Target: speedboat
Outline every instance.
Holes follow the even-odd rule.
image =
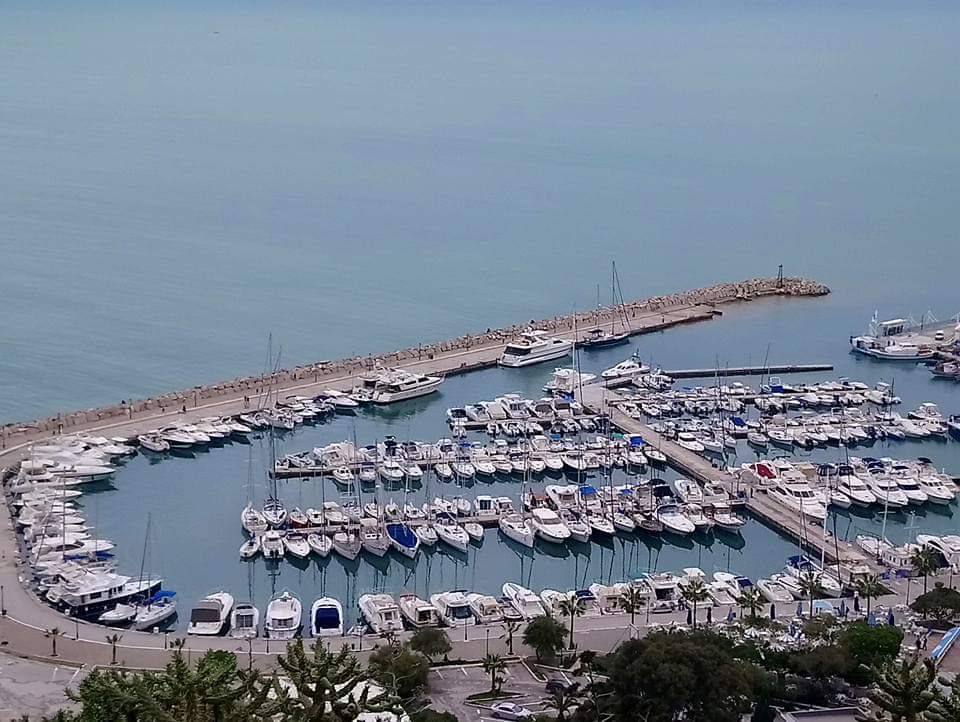
[[[502,593],[523,619],[529,620],[538,617],[545,616],[546,612],[539,597],[530,590],[518,584],[511,582],[503,583]]]
[[[490,624],[497,623],[503,620],[503,611],[501,605],[494,596],[471,593],[467,597],[471,609],[478,624]]]
[[[137,437],[137,440],[141,448],[154,453],[162,453],[168,451],[171,447],[170,443],[158,433],[144,434]]]
[[[650,368],[642,363],[636,355],[635,355],[605,370],[600,374],[603,379],[608,381],[633,378],[649,372]]]
[[[536,533],[530,522],[518,514],[508,514],[499,518],[498,523],[500,529],[503,534],[510,539],[526,547],[533,547]]]
[[[303,559],[309,556],[311,549],[307,539],[301,534],[289,532],[283,540],[285,552],[296,558]]]
[[[278,559],[283,557],[285,550],[283,538],[279,531],[271,529],[265,533],[260,538],[260,549],[266,559]]]
[[[539,330],[532,330],[522,333],[519,337],[506,345],[499,360],[501,366],[517,368],[564,357],[568,355],[573,348],[573,342],[552,337],[545,331]]]
[[[794,597],[790,590],[782,584],[771,579],[759,579],[756,584],[757,588],[766,600],[772,603],[789,603],[793,601]]]
[[[415,628],[431,627],[438,626],[439,622],[438,608],[434,605],[413,594],[401,594],[398,599],[398,605],[401,613],[409,625]]]
[[[253,537],[246,540],[241,546],[239,552],[241,559],[250,559],[257,555],[260,551],[261,546],[259,537]]]
[[[227,591],[221,591],[209,595],[200,600],[191,612],[190,620],[186,634],[210,636],[218,635],[222,633],[228,621],[234,605],[234,598]]]
[[[694,523],[681,511],[678,505],[672,502],[662,502],[656,509],[656,517],[662,524],[665,531],[684,536],[691,534],[696,530]]]
[[[252,639],[257,637],[259,633],[259,611],[257,607],[251,603],[247,602],[243,602],[236,604],[231,615],[229,637],[237,639]]]
[[[567,541],[570,537],[570,531],[559,516],[554,511],[544,508],[538,508],[533,510],[530,523],[533,528],[536,535],[545,541],[559,544]]]
[[[361,614],[372,631],[377,634],[385,634],[403,631],[403,620],[399,608],[390,595],[386,594],[365,594],[360,596],[358,602]]]
[[[125,604],[117,604],[116,606],[100,614],[97,619],[98,623],[108,626],[124,626],[130,623],[136,615],[136,606]]]
[[[731,594],[735,600],[739,600],[745,591],[754,589],[755,587],[752,581],[747,577],[733,574],[726,572],[714,572],[713,577],[715,582],[726,585]]]
[[[832,597],[839,597],[842,592],[842,586],[838,580],[832,576],[825,573],[823,569],[806,555],[795,555],[788,558],[785,568],[786,573],[799,581],[808,575],[814,575],[825,595]]]
[[[322,597],[315,600],[312,605],[310,615],[311,637],[343,636],[344,628],[343,608],[339,601],[331,597]]]
[[[300,600],[293,596],[290,592],[285,590],[281,594],[270,601],[267,606],[264,625],[265,636],[269,639],[282,640],[288,640],[292,639],[300,634],[302,623],[302,606]]]
[[[440,621],[447,626],[458,627],[475,625],[476,621],[466,592],[461,590],[433,594],[430,598],[431,604],[436,608]]]

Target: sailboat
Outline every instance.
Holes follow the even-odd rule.
[[[611,288],[612,300],[610,311],[610,330],[598,326],[589,330],[584,337],[577,340],[577,346],[587,349],[599,349],[627,343],[630,335],[630,328],[621,291],[618,298],[619,280],[617,275],[615,261],[612,261],[612,270]],[[622,319],[623,330],[618,333],[616,327],[618,316]]]

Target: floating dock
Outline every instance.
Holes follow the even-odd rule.
[[[647,444],[660,450],[666,457],[669,465],[687,477],[704,484],[709,482],[721,484],[731,496],[745,498],[747,510],[768,526],[790,537],[815,557],[823,557],[848,573],[839,577],[844,581],[850,580],[850,573],[880,572],[875,562],[853,545],[838,539],[811,524],[804,524],[802,518],[773,501],[763,492],[723,469],[718,469],[706,458],[667,439],[648,426],[621,412],[612,402],[617,400],[618,394],[599,385],[592,384],[583,386],[580,402],[594,413],[607,413],[612,424],[625,433],[641,436]]]
[[[781,365],[747,366],[736,367],[666,370],[661,372],[675,379],[692,378],[721,378],[738,376],[820,372],[832,371],[835,367],[830,364],[783,364]]]

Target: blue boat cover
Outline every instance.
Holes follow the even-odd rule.
[[[316,609],[314,621],[316,629],[338,629],[341,623],[340,616],[337,609],[333,607],[320,607]]]

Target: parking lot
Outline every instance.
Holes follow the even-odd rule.
[[[435,709],[452,713],[462,722],[474,721],[493,722],[494,718],[489,707],[492,702],[470,703],[465,701],[468,696],[489,691],[490,685],[489,676],[480,665],[472,666],[453,666],[431,669],[429,681],[431,705]],[[525,707],[536,713],[543,711],[545,699],[548,695],[545,690],[545,682],[533,676],[527,667],[520,663],[512,663],[507,666],[502,692],[519,695],[508,700]],[[575,681],[571,675],[556,673],[566,681]]]

